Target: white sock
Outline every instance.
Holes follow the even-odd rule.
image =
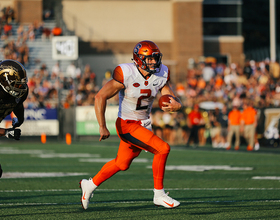
[[[159,197],[165,194],[165,193],[164,189],[157,190],[159,189],[157,189],[152,190],[154,191],[154,197]]]
[[[93,183],[92,178],[89,179],[90,183],[90,186],[93,192],[97,187],[99,186],[97,186]]]

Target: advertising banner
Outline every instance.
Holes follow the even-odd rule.
[[[57,109],[25,109],[25,119],[24,123],[20,126],[22,136],[40,136],[43,132],[47,135],[53,135],[55,136],[59,134],[59,123],[57,115]],[[12,127],[12,120],[11,115],[8,115],[0,124],[0,126],[4,128],[8,128]]]
[[[77,135],[99,135],[99,127],[95,114],[95,110],[93,106],[80,106],[76,108],[76,129]],[[115,122],[118,116],[118,106],[107,106],[105,114],[106,121],[107,127],[111,134],[112,135],[116,135]]]

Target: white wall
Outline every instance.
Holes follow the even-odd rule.
[[[0,3],[0,9],[1,11],[4,7],[11,6],[13,9],[14,5],[14,0],[1,0]]]
[[[96,0],[86,1],[82,0],[78,1],[71,1],[63,0],[63,17],[69,30],[74,30],[74,24],[73,17],[77,17],[76,34],[81,37],[86,41],[90,41],[101,42],[105,41],[112,42],[136,42],[145,39],[150,39],[157,42],[171,42],[173,37],[172,16],[172,1],[162,0],[152,0],[148,1],[142,0],[136,1],[114,0]]]

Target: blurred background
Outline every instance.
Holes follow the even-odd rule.
[[[235,102],[241,112],[245,103],[251,102],[258,115],[258,124],[256,131],[255,143],[260,143],[261,147],[279,147],[280,91],[279,45],[280,39],[278,24],[279,20],[280,3],[274,0],[124,0],[1,0],[0,5],[0,59],[14,59],[20,61],[27,69],[30,92],[25,104],[26,120],[21,128],[23,136],[36,138],[43,134],[63,140],[68,133],[76,140],[87,139],[98,135],[98,127],[93,108],[95,95],[106,82],[111,79],[112,72],[118,64],[131,62],[133,48],[137,42],[144,40],[155,41],[163,54],[163,64],[167,65],[171,72],[171,82],[176,95],[183,101],[184,109],[180,112],[166,115],[158,108],[157,97],[151,117],[154,124],[154,131],[171,144],[188,144],[191,126],[188,116],[197,103],[202,116],[199,126],[199,145],[226,148],[229,143],[225,140],[227,135],[221,131],[229,126],[227,117]],[[118,109],[118,96],[109,100],[106,115],[108,126],[112,134],[116,134],[114,125]],[[1,126],[11,127],[11,115],[1,122]],[[247,145],[244,137],[240,142]],[[214,133],[215,128],[221,128]],[[223,115],[224,121],[219,120]],[[221,112],[225,107],[225,113]]]

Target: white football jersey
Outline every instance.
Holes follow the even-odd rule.
[[[153,74],[147,79],[141,74],[134,63],[128,63],[124,64],[120,64],[114,71],[113,78],[124,85],[126,87],[119,92],[119,109],[118,116],[124,120],[143,120],[148,119],[152,108],[153,102],[159,90],[166,84],[169,79],[169,70],[167,66],[161,64],[161,68],[159,72]]]

